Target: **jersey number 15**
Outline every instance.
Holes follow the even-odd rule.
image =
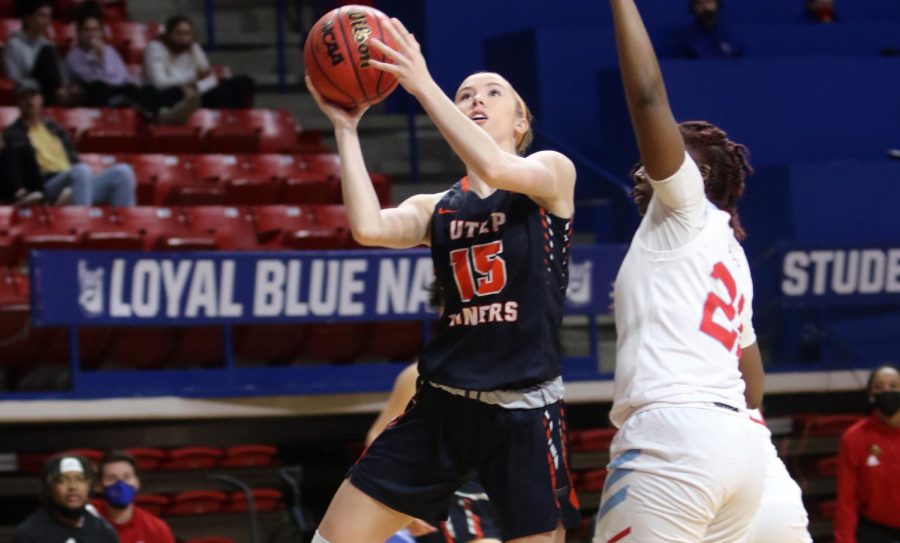
[[[493,242],[454,250],[450,252],[450,262],[453,269],[453,274],[462,302],[467,302],[476,296],[486,296],[496,294],[502,291],[506,284],[507,279],[505,262],[502,256],[503,249],[502,240]]]

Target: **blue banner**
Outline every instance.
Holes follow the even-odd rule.
[[[150,253],[94,251],[32,251],[32,317],[35,325],[192,325],[263,322],[409,320],[432,317],[427,289],[434,277],[429,251],[420,249],[401,251],[382,250],[266,253],[234,252]],[[609,313],[611,287],[625,251],[624,245],[574,247],[572,255],[567,310],[572,313]]]
[[[783,248],[780,261],[780,288],[783,304],[789,306],[900,305],[900,244],[894,247],[857,245],[851,246],[828,247],[809,245],[790,246]]]

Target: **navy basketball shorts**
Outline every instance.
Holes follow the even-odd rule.
[[[579,505],[571,482],[563,406],[561,402],[534,409],[507,409],[460,396],[426,385],[421,388],[405,413],[396,419],[371,445],[349,472],[350,482],[369,496],[391,508],[435,525],[447,518],[454,494],[473,474],[477,474],[490,498],[500,530],[507,540],[554,530],[560,521],[568,529],[580,524]]]
[[[497,520],[497,516],[485,490],[476,477],[465,482],[462,487],[455,492],[451,502],[447,519],[440,524],[440,531],[446,543],[463,543],[483,539],[492,539],[503,540]]]

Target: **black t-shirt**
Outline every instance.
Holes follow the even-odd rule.
[[[28,517],[17,529],[11,543],[119,543],[116,533],[112,527],[104,520],[90,513],[86,513],[81,527],[73,527],[62,523],[53,518],[46,510],[41,509]]]

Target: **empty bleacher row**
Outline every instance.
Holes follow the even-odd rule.
[[[192,114],[183,126],[160,126],[147,124],[138,111],[129,109],[109,108],[46,108],[45,117],[65,128],[79,152],[92,153],[256,153],[288,153],[321,152],[325,150],[321,143],[319,132],[301,133],[300,128],[293,116],[285,110],[247,109],[229,110],[198,110]],[[0,126],[6,127],[19,118],[19,112],[17,107],[0,107]]]

